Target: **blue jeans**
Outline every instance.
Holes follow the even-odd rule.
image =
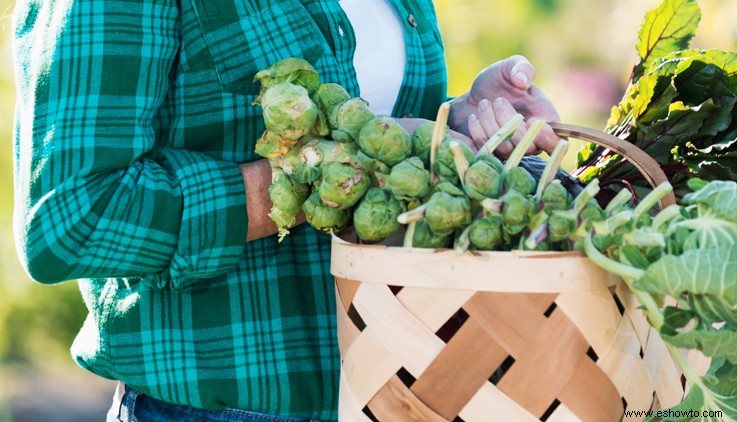
[[[178,405],[170,404],[147,396],[126,386],[123,392],[120,383],[113,404],[107,416],[107,422],[243,422],[318,422],[320,421],[265,414],[237,409],[227,408],[221,411],[213,411]]]

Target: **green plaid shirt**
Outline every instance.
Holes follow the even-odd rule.
[[[164,401],[209,409],[229,407],[326,420],[336,419],[339,360],[336,336],[334,287],[329,271],[330,238],[303,225],[279,244],[274,236],[245,244],[247,195],[237,164],[257,160],[253,145],[264,129],[259,108],[251,104],[259,87],[251,81],[254,74],[274,61],[292,56],[312,61],[324,81],[341,83],[355,96],[359,92],[352,63],[355,41],[350,24],[336,0],[109,0],[55,1],[17,0],[14,21],[14,48],[18,94],[15,137],[16,235],[21,257],[31,277],[45,284],[77,279],[90,314],[71,349],[79,365],[101,376],[119,380],[144,393]],[[442,45],[431,0],[393,0],[404,26],[407,55],[406,73],[393,115],[433,118],[447,88]]]

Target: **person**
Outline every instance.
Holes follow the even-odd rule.
[[[336,335],[334,286],[329,271],[330,239],[302,223],[278,244],[274,226],[267,215],[271,206],[267,191],[271,178],[269,163],[254,154],[254,144],[264,129],[259,107],[252,104],[259,91],[252,79],[257,71],[286,56],[304,58],[315,66],[323,81],[340,83],[355,97],[371,90],[371,78],[359,82],[353,54],[368,30],[395,25],[401,35],[392,42],[400,47],[399,83],[386,98],[392,115],[410,129],[425,119],[432,119],[446,96],[446,72],[437,20],[431,0],[392,0],[382,4],[394,6],[363,14],[368,24],[335,0],[110,1],[96,0],[62,2],[18,0],[14,12],[14,52],[18,93],[15,135],[15,236],[23,266],[34,280],[49,284],[76,279],[89,314],[70,350],[80,367],[123,384],[108,420],[321,421],[337,420],[339,357]],[[492,65],[480,73],[467,93],[452,100],[450,125],[477,146],[516,110],[531,118],[557,120],[556,110],[533,83],[534,67],[518,55]],[[547,127],[533,149],[549,149],[555,137]]]

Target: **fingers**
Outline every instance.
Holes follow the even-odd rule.
[[[534,147],[532,152],[528,151],[528,155],[532,154],[536,154],[542,151],[546,152],[547,154],[551,154],[560,140],[562,139],[557,136],[549,124],[546,122],[537,136],[534,142]],[[528,121],[528,128],[535,120],[539,119],[533,118]],[[534,149],[538,150],[535,153]]]
[[[484,99],[479,102],[478,111],[478,115],[480,123],[486,135],[485,141],[500,128],[496,114],[497,113],[496,106],[491,103],[488,99]]]
[[[477,114],[470,114],[468,121],[468,128],[472,141],[478,149],[483,146],[489,138],[518,113],[510,102],[503,98],[498,98],[492,103],[485,99],[479,102]],[[550,126],[546,123],[525,155],[533,155],[544,151],[551,154],[559,139]],[[494,154],[502,158],[508,158],[525,133],[538,118],[530,118],[527,122],[520,124],[509,142],[505,142],[498,146]]]
[[[509,57],[504,63],[503,70],[506,79],[512,83],[516,87],[522,90],[526,90],[532,87],[535,74],[535,70],[533,66],[526,57],[519,55]]]

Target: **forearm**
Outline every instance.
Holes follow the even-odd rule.
[[[254,162],[239,165],[243,178],[246,195],[246,204],[248,219],[248,228],[246,236],[246,242],[254,240],[277,233],[277,228],[275,224],[268,215],[272,207],[272,203],[268,193],[268,189],[271,183],[272,172],[270,164],[265,158]],[[305,221],[304,215],[302,212],[297,219],[297,225]]]

